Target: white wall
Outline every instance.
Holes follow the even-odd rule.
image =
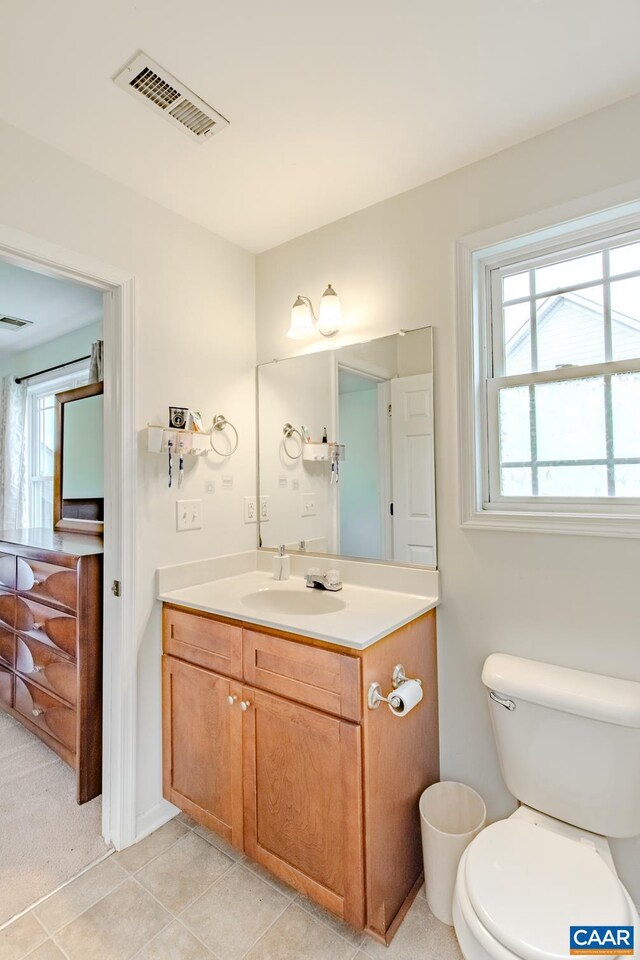
[[[459,525],[455,347],[454,240],[466,234],[631,181],[640,170],[640,98],[633,97],[260,255],[257,268],[258,358],[263,360],[296,352],[285,334],[290,304],[299,290],[317,300],[329,279],[341,297],[353,340],[433,323],[435,333],[436,428],[439,565],[442,571],[443,601],[438,612],[442,777],[468,781],[485,796],[492,818],[510,813],[514,805],[501,780],[480,675],[483,659],[492,651],[503,651],[575,667],[640,680],[640,593],[637,588],[640,545],[633,540],[463,530]],[[617,863],[636,900],[640,903],[640,839],[615,843]],[[620,200],[640,195],[638,184],[620,189]],[[601,199],[576,204],[576,211],[601,206]]]
[[[138,814],[147,817],[161,797],[160,612],[155,596],[154,572],[157,566],[254,548],[256,527],[242,524],[242,497],[255,492],[254,366],[255,362],[254,265],[253,256],[7,125],[0,125],[0,153],[4,170],[0,183],[0,216],[5,224],[127,271],[136,276],[136,417],[140,435],[138,487],[136,615],[139,645]],[[165,457],[145,453],[143,432],[148,422],[166,423],[169,405],[186,405],[200,410],[209,424],[214,413],[224,413],[238,428],[241,446],[228,464],[215,457],[188,462],[184,488],[167,489]],[[178,534],[174,531],[177,496],[204,498],[204,529]],[[222,490],[221,475],[233,476],[233,490]],[[205,480],[215,479],[215,494],[205,494]]]

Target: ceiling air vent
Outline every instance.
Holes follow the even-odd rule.
[[[230,122],[196,95],[166,70],[141,52],[136,55],[113,80],[117,85],[145,103],[154,111],[162,113],[169,122],[176,125],[193,139],[201,143],[228,125]]]
[[[6,315],[0,315],[0,330],[11,330],[16,332],[26,326],[32,325],[32,321],[30,321]]]

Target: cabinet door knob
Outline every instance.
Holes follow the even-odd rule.
[[[34,663],[33,666],[33,671],[31,672],[40,672],[44,671],[45,667],[43,664],[38,664]]]
[[[229,705],[233,705],[237,699],[237,696],[233,695],[229,695],[227,698]]]
[[[250,705],[250,701],[246,700],[246,701],[242,700],[240,704],[242,711],[246,712]]]
[[[38,630],[42,629],[43,625],[42,623],[38,622],[34,622],[32,625],[31,629],[34,630]]]
[[[45,712],[43,708],[37,707],[33,708],[31,712],[34,717],[38,717],[44,713]]]

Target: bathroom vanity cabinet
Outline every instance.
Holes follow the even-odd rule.
[[[59,533],[44,528],[0,532],[0,707],[37,736],[76,771],[76,802],[83,803],[101,794],[102,751],[102,540],[98,537]]]
[[[422,871],[418,802],[421,791],[439,778],[435,614],[432,610],[361,651],[166,604],[163,609],[163,724],[165,797],[286,882],[359,929],[364,929],[382,941],[390,940],[420,886]],[[403,663],[407,675],[423,680],[425,698],[405,717],[395,717],[384,703],[372,711],[367,704],[367,689],[375,680],[389,693],[394,665]]]

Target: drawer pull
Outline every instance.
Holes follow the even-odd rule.
[[[228,701],[229,705],[233,705],[237,700],[237,696],[233,695],[229,695],[227,698],[227,703]]]
[[[43,708],[39,707],[38,707],[31,709],[31,712],[34,717],[38,717],[42,715],[45,712]]]
[[[242,700],[240,703],[241,708],[243,712],[247,711],[250,705],[250,701],[248,700]]]

